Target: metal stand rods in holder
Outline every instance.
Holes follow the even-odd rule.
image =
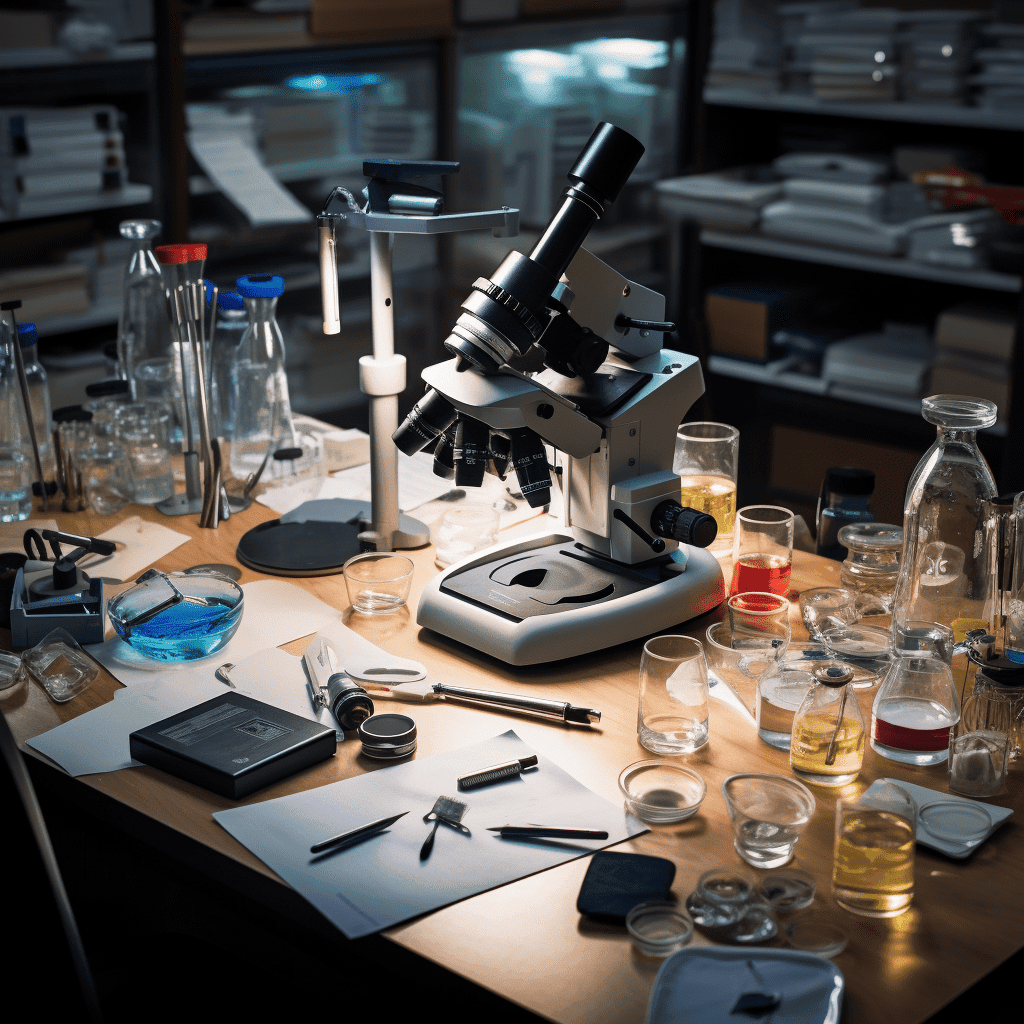
[[[186,491],[158,503],[156,507],[166,515],[200,514],[200,527],[216,529],[220,520],[229,518],[232,510],[222,478],[221,452],[218,438],[211,432],[207,383],[207,331],[203,272],[207,249],[204,243],[158,246],[156,252],[164,277],[170,316],[178,335],[177,351],[180,368],[183,426],[186,446],[184,453]],[[212,297],[209,333],[211,337],[216,313],[217,291],[215,287]],[[196,450],[196,424],[199,432],[199,451]],[[200,484],[200,464],[202,468],[202,484]]]
[[[341,333],[336,240],[337,224],[344,221],[370,232],[373,355],[360,357],[360,389],[370,398],[371,503],[349,502],[352,520],[360,519],[359,543],[365,549],[384,551],[422,547],[430,542],[428,526],[399,512],[397,451],[391,437],[398,426],[398,395],[406,388],[406,358],[394,351],[394,306],[392,280],[392,254],[395,234],[436,234],[491,228],[497,238],[518,235],[518,210],[509,208],[464,214],[444,214],[442,193],[409,181],[458,172],[459,163],[443,161],[364,161],[363,173],[371,179],[364,192],[365,208],[344,188],[335,187],[319,216],[320,263],[325,335]]]

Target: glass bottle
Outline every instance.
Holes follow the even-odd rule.
[[[20,388],[12,345],[16,343],[13,328],[4,320],[0,319],[0,522],[24,521],[32,514],[32,485],[37,476],[28,431],[28,424]]]
[[[287,379],[284,367],[284,340],[275,317],[277,301],[284,290],[284,279],[276,275],[251,275],[238,278],[237,289],[244,301],[248,317],[248,326],[235,353],[231,371],[232,405],[235,411],[234,435],[231,447],[230,468],[235,478],[243,480],[260,466],[267,452],[295,446]]]
[[[899,574],[900,559],[903,543],[903,530],[900,526],[870,522],[849,524],[841,528],[838,535],[839,543],[847,549],[847,555],[840,569],[840,580],[843,586],[854,591],[858,617],[890,613]]]
[[[913,621],[935,622],[951,628],[958,642],[973,628],[991,629],[985,602],[989,590],[983,547],[986,502],[997,495],[994,478],[975,441],[977,430],[995,424],[998,410],[993,402],[954,395],[937,395],[922,400],[922,416],[937,427],[937,439],[921,460],[909,480],[905,504],[903,549],[892,617],[893,638],[897,649],[916,645],[904,642]]]
[[[1003,633],[1005,658],[1013,662],[1024,665],[1024,492],[1019,492],[1014,499],[1012,516],[1013,544],[1013,559],[1010,592],[1005,604],[1006,610],[1006,619]]]
[[[795,775],[805,782],[828,787],[842,786],[854,780],[860,772],[863,763],[865,740],[865,722],[860,710],[853,684],[854,672],[849,666],[837,662],[821,666],[813,672],[813,680],[794,718],[790,751],[790,763]]]
[[[893,761],[916,765],[931,765],[947,760],[951,727],[960,719],[960,705],[950,665],[952,650],[952,631],[936,624],[910,622],[905,637],[905,645],[897,648],[889,668],[876,694],[872,709],[871,746],[877,753]]]
[[[218,292],[217,313],[211,353],[212,372],[210,376],[212,388],[217,397],[216,417],[220,436],[226,439],[232,439],[234,424],[234,408],[232,402],[231,372],[237,350],[248,327],[248,319],[243,298],[238,292]]]
[[[171,329],[160,266],[151,244],[163,227],[158,220],[128,220],[120,223],[119,228],[121,236],[132,241],[133,247],[124,278],[122,308],[119,320],[117,341],[118,361],[124,377],[129,381],[131,400],[137,400],[137,388],[135,380],[135,367],[141,361],[168,355],[171,341]]]
[[[850,523],[874,521],[874,514],[867,509],[875,484],[875,475],[873,471],[847,467],[830,467],[823,480],[817,508],[816,521],[817,536],[815,553],[836,560],[844,559],[847,552],[840,542],[838,535],[841,528]]]
[[[18,324],[18,333],[32,410],[33,422],[45,481],[53,480],[54,472],[51,420],[52,416],[51,401],[47,373],[38,358],[38,335],[35,323]]]

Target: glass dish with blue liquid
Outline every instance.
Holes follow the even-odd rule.
[[[206,657],[222,649],[235,633],[241,620],[244,596],[241,587],[229,578],[214,572],[181,572],[165,573],[152,569],[140,576],[136,585],[108,602],[108,614],[117,635],[145,657],[162,661],[187,661]]]

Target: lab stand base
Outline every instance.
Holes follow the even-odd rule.
[[[541,533],[509,545],[492,546],[453,565],[428,585],[420,599],[417,614],[418,624],[516,667],[562,660],[635,640],[672,627],[713,610],[725,600],[725,585],[717,558],[706,550],[687,547],[646,566],[619,566],[587,553],[566,532]]]

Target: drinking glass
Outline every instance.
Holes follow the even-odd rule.
[[[777,506],[747,506],[738,511],[735,522],[733,552],[733,573],[730,594],[755,591],[760,592],[768,591],[781,595],[788,594],[791,573],[794,530],[794,515],[790,510]]]
[[[446,511],[440,522],[436,544],[435,563],[440,567],[446,567],[474,552],[490,546],[496,540],[500,517],[499,511],[492,505],[468,504]]]
[[[699,641],[686,636],[664,635],[651,638],[644,645],[639,681],[638,732],[641,744],[650,751],[663,754],[691,753],[704,746],[708,740],[709,695],[707,669],[703,648]]]
[[[864,916],[884,918],[897,916],[908,909],[913,897],[913,873],[918,807],[904,788],[889,780],[879,780],[857,799],[838,799],[836,804],[833,885],[836,902],[845,909]]]
[[[364,614],[378,614],[392,612],[404,607],[410,590],[414,563],[406,556],[392,552],[370,552],[352,557],[343,565],[343,574],[353,610]]]
[[[751,866],[764,869],[780,867],[792,858],[795,846],[814,812],[816,804],[814,796],[806,786],[788,777],[768,774],[739,774],[727,778],[721,786],[734,831],[734,846],[738,854]]]
[[[791,628],[789,622],[789,602],[779,594],[767,591],[750,591],[735,594],[729,598],[727,606],[730,624],[735,640],[734,646],[739,646],[744,639],[762,639],[766,636],[779,641],[783,650],[788,647],[791,637]]]
[[[950,791],[971,797],[987,797],[997,795],[1005,786],[1009,748],[1009,738],[1013,723],[1013,704],[1009,698],[1001,694],[983,691],[967,698],[963,705],[960,721],[952,728],[948,766]]]
[[[113,436],[124,445],[131,463],[134,501],[143,504],[155,504],[174,494],[174,484],[169,436],[171,419],[170,407],[157,403],[137,402],[119,406],[115,411]]]
[[[326,460],[321,440],[316,434],[296,434],[295,444],[273,451],[255,491],[261,496],[260,500],[281,514],[319,497],[326,477]]]
[[[822,641],[824,632],[830,628],[852,625],[858,621],[855,594],[845,588],[821,587],[808,590],[800,594],[799,605],[804,624],[813,640]]]
[[[113,515],[119,512],[132,500],[134,489],[129,458],[123,446],[115,440],[97,436],[76,452],[75,461],[81,472],[86,500],[93,511],[99,515]]]
[[[696,509],[712,516],[718,525],[718,536],[709,548],[713,551],[729,551],[732,547],[736,506],[736,491],[739,433],[735,427],[720,423],[702,421],[682,424],[679,428],[676,437],[673,471],[681,477],[682,504]]]

